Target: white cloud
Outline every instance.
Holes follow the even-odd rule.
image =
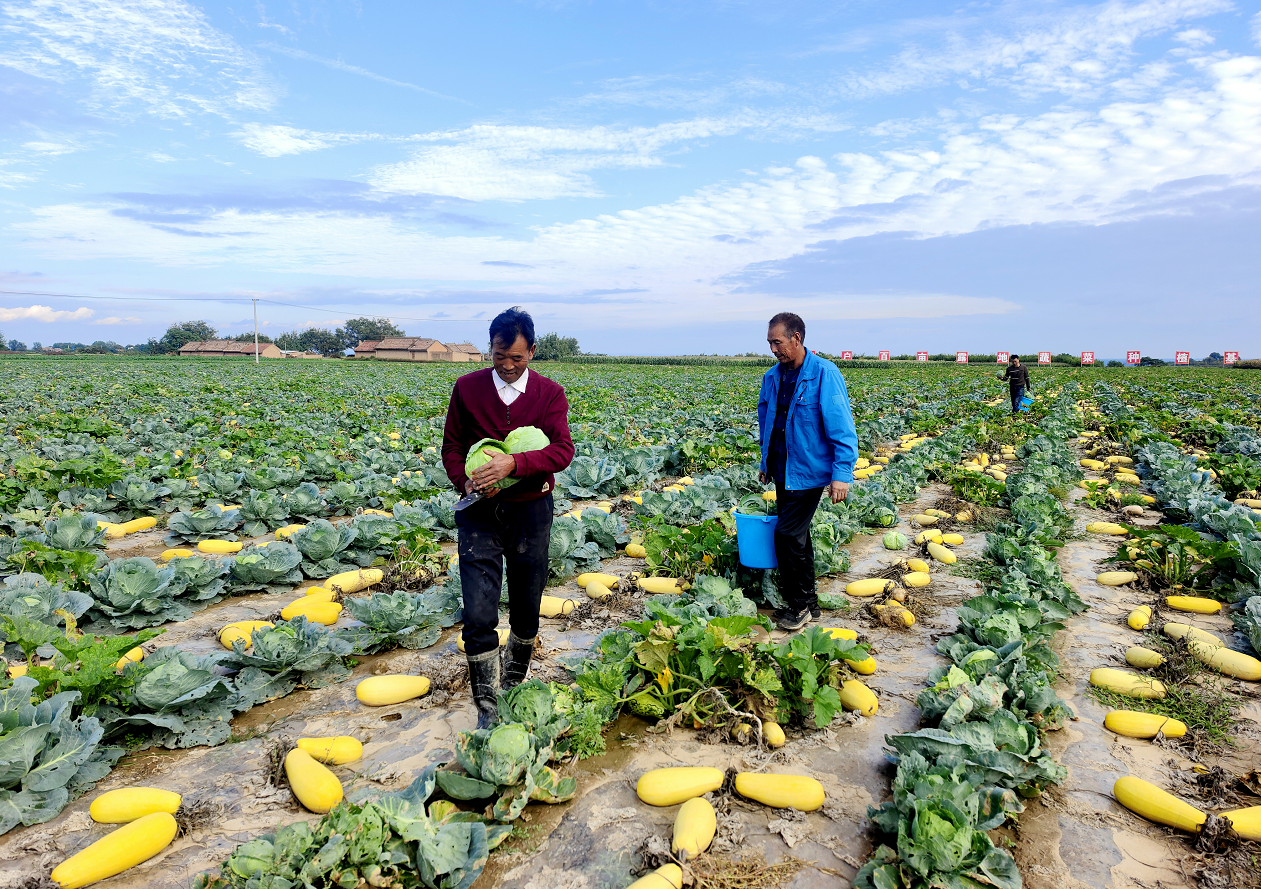
[[[89,83],[85,104],[98,110],[123,111],[139,107],[161,117],[182,117],[195,112],[226,114],[238,109],[259,110],[271,107],[279,91],[248,52],[211,26],[202,12],[181,0],[14,0],[0,4],[0,33],[4,36],[0,62],[30,75],[66,83],[82,79]]]
[[[1134,3],[1112,0],[1097,6],[1070,8],[1066,11],[1013,17],[1011,34],[989,32],[974,38],[965,33],[971,19],[954,28],[948,18],[938,24],[943,36],[940,47],[927,49],[913,44],[876,69],[840,77],[839,90],[847,96],[871,97],[953,82],[986,87],[1005,85],[1025,94],[1057,92],[1073,95],[1094,94],[1132,64],[1136,42],[1168,31],[1191,19],[1225,11],[1233,7],[1228,0],[1144,0]],[[1194,30],[1182,33],[1208,37],[1206,32]]]
[[[168,163],[175,162],[176,158],[162,152],[155,152],[148,153],[147,158],[155,162],[162,163]]]
[[[90,323],[97,325],[108,325],[137,324],[142,323],[142,319],[134,317],[123,318],[114,316],[98,319]]]
[[[1207,31],[1199,28],[1185,30],[1174,35],[1174,40],[1194,48],[1210,45],[1215,42],[1215,38]]]
[[[71,153],[77,150],[76,146],[53,142],[43,141],[30,141],[22,144],[22,147],[34,153],[54,156],[64,154]]]
[[[512,201],[598,196],[603,193],[588,173],[601,168],[637,168],[661,166],[665,150],[705,138],[728,136],[744,131],[835,131],[846,128],[833,117],[775,114],[747,111],[723,117],[702,117],[648,127],[624,128],[594,127],[582,129],[534,126],[479,125],[459,130],[429,133],[411,138],[426,145],[416,150],[410,160],[376,167],[371,174],[371,182],[382,191],[450,195],[472,200],[501,200]]]
[[[266,125],[251,122],[232,134],[246,147],[266,157],[278,157],[314,151],[333,146],[383,138],[375,134],[335,133],[323,133],[280,125]]]
[[[6,308],[0,306],[0,321],[32,320],[50,323],[55,322],[81,320],[89,318],[94,314],[92,310],[85,307],[81,307],[73,311],[59,311],[47,306],[33,305],[28,307]]]

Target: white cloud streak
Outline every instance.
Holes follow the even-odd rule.
[[[123,318],[114,316],[93,320],[91,323],[95,325],[127,325],[143,323],[141,318],[133,317],[129,317]]]
[[[92,309],[81,307],[73,311],[59,311],[47,306],[33,305],[28,307],[6,308],[0,306],[0,321],[32,320],[48,323],[81,320],[89,318],[94,314]]]
[[[260,44],[260,48],[296,59],[314,62],[330,68],[410,90],[444,100],[468,103],[464,100],[454,97],[411,83],[390,78],[345,62],[320,56],[295,48],[270,43]]]
[[[320,150],[334,146],[381,139],[381,135],[365,133],[325,133],[279,125],[269,125],[250,123],[230,135],[240,140],[245,147],[267,157],[278,157]]]
[[[87,81],[85,104],[98,112],[129,113],[137,108],[160,117],[179,118],[196,113],[230,114],[242,110],[264,110],[273,106],[279,91],[250,54],[210,25],[201,11],[179,0],[12,0],[0,4],[0,32],[3,36],[0,63],[30,75],[71,85]]]

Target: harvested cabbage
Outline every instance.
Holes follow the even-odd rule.
[[[503,441],[485,438],[472,445],[466,458],[466,473],[471,476],[473,472],[491,461],[494,456],[540,450],[548,446],[551,442],[539,428],[531,426],[524,426],[511,431]],[[502,489],[510,487],[520,479],[509,476],[497,483],[496,487]]]

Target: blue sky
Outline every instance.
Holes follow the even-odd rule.
[[[204,317],[228,334],[252,329],[252,296],[266,333],[375,313],[392,317],[411,334],[484,343],[487,320],[508,304],[529,307],[540,329],[577,335],[584,349],[629,355],[764,350],[764,319],[785,308],[806,317],[809,344],[828,351],[1093,350],[1102,355],[1251,350],[1245,336],[1261,317],[1261,1],[1137,0],[1100,3],[692,2],[346,2],[195,4],[169,0],[0,0],[0,289],[98,298],[0,294],[0,331],[24,341],[143,341],[176,320]]]

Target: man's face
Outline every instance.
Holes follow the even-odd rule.
[[[771,352],[781,364],[793,362],[800,357],[803,348],[799,336],[795,334],[789,337],[783,324],[777,324],[768,330],[767,341]]]
[[[1015,367],[1019,367],[1020,363],[1019,359],[1013,359],[1011,363]]]
[[[534,354],[534,347],[527,345],[525,337],[518,335],[515,341],[510,345],[505,345],[500,339],[496,339],[492,344],[491,358],[497,373],[505,382],[511,383],[516,381],[526,369]]]

